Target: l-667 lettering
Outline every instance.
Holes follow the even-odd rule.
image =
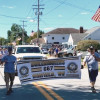
[[[53,70],[53,66],[46,66],[45,68],[44,66],[44,71],[49,71]]]

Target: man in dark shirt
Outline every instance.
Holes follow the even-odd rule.
[[[5,56],[1,59],[1,63],[2,62],[6,63],[4,65],[4,74],[5,80],[7,91],[6,95],[9,95],[12,91],[13,82],[15,77],[15,67],[16,57],[12,55],[12,48],[8,48],[8,50],[9,54]],[[10,85],[9,83],[10,81]]]

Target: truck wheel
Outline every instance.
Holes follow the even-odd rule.
[[[63,55],[62,54],[58,54],[58,57],[63,57]]]
[[[68,53],[68,57],[72,57],[74,55],[70,53],[69,55]]]

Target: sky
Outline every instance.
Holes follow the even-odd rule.
[[[100,23],[98,22],[96,22],[91,19],[93,15],[94,15],[100,4],[100,0],[39,0],[40,6],[41,4],[40,8],[45,8],[40,10],[42,13],[42,15],[40,15],[40,19],[39,24],[40,24],[39,29],[45,32],[45,33],[57,28],[74,28],[79,29],[81,25],[84,29],[90,29],[97,26],[100,26]],[[37,8],[37,6],[33,6],[38,4],[38,0],[0,0],[0,37],[8,38],[7,37],[7,31],[12,29],[11,28],[12,24],[16,23],[17,24],[22,26],[23,25],[22,21],[25,21],[24,25],[25,25],[24,29],[26,30],[28,35],[30,35],[32,30],[36,32],[37,30],[37,15],[35,15],[36,11],[37,10],[33,8]]]

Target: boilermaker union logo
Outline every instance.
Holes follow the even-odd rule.
[[[21,75],[27,75],[29,72],[29,70],[27,66],[22,66],[19,71]]]
[[[78,69],[78,67],[76,63],[73,62],[69,63],[69,64],[67,68],[69,73],[76,73]]]

